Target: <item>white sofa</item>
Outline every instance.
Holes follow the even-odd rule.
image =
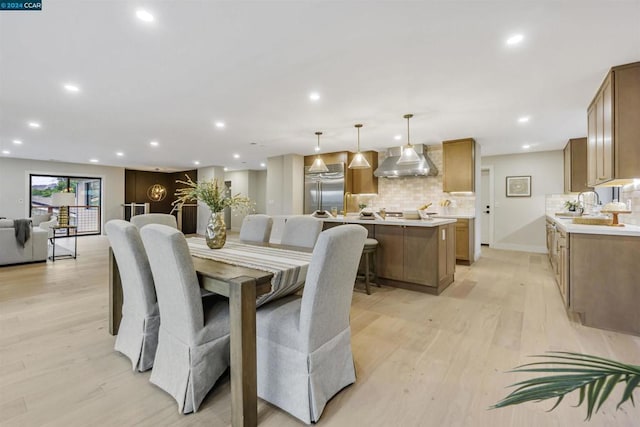
[[[32,227],[30,237],[26,242],[24,248],[17,243],[12,219],[0,219],[0,265],[14,264],[41,261],[46,261],[48,253],[48,235],[49,231],[38,226]]]

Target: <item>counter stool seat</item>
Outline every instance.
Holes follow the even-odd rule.
[[[375,264],[375,254],[379,243],[376,239],[366,238],[362,253],[362,257],[364,257],[364,273],[357,276],[358,279],[364,279],[366,292],[370,296],[370,281],[377,279]],[[372,283],[376,284],[375,282]]]

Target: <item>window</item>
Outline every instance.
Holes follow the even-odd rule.
[[[74,192],[76,203],[69,208],[69,223],[78,227],[77,231],[79,235],[101,234],[101,178],[60,176],[54,175],[42,175],[30,174],[30,196],[31,216],[39,214],[51,213],[57,215],[59,211],[59,206],[54,206],[52,202],[52,194],[60,192]]]

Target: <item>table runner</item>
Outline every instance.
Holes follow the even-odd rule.
[[[311,259],[311,253],[259,246],[236,242],[227,242],[223,248],[214,250],[208,247],[204,238],[192,237],[187,239],[191,254],[197,257],[219,261],[227,264],[270,272],[274,274],[271,280],[271,291],[258,297],[256,301],[257,306],[293,293],[304,283],[309,263]]]

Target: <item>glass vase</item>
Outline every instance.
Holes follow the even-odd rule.
[[[205,235],[206,242],[209,248],[214,249],[220,249],[225,245],[226,241],[226,225],[224,220],[224,216],[223,212],[216,212],[211,214],[206,228]]]

